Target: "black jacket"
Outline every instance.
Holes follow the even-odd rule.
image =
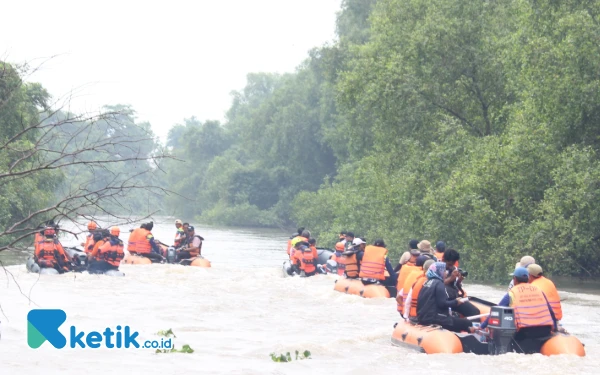
[[[456,307],[459,303],[455,300],[448,300],[448,295],[443,282],[438,279],[429,279],[423,286],[419,294],[417,302],[417,319],[420,324],[431,324],[439,322],[440,318],[437,314],[448,315],[448,308]]]

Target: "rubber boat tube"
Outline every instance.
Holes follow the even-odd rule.
[[[358,279],[339,278],[334,285],[334,290],[344,293],[356,295],[366,298],[386,298],[395,297],[397,293],[396,288],[390,287],[386,287],[380,284],[371,284],[365,285]]]
[[[26,262],[26,267],[28,271],[28,272],[35,273],[51,275],[58,275],[59,273],[56,269],[52,268],[41,268],[35,261],[33,257],[29,257]]]
[[[395,325],[391,340],[392,344],[396,346],[403,346],[413,348],[425,353],[430,354],[447,353],[454,354],[463,352],[463,348],[460,339],[452,332],[444,329],[439,326],[428,326],[416,325],[402,320]]]

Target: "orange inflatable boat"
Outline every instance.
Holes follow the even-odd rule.
[[[489,306],[489,302],[472,297],[470,301],[477,306],[486,317],[490,312],[489,332],[485,334],[455,333],[444,329],[439,326],[423,326],[402,320],[394,325],[391,341],[394,346],[407,346],[428,354],[443,353],[472,353],[480,355],[497,355],[509,352],[514,352],[527,354],[540,353],[547,356],[565,354],[570,354],[580,356],[585,356],[584,345],[574,336],[563,333],[554,333],[550,336],[537,339],[530,339],[517,342],[512,339],[516,331],[513,316],[513,309],[509,307],[495,306]]]
[[[341,292],[360,296],[366,298],[391,298],[390,292],[385,286],[378,284],[372,284],[364,285],[361,281],[357,279],[339,278],[334,285],[334,290]],[[389,288],[392,289],[392,293],[395,298],[395,288]]]

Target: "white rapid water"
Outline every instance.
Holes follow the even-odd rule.
[[[565,327],[586,344],[587,357],[526,355],[509,354],[495,357],[468,354],[452,355],[426,355],[404,348],[393,347],[390,342],[393,325],[398,319],[394,299],[365,299],[333,291],[334,276],[317,276],[310,278],[282,278],[281,264],[286,257],[284,247],[287,236],[275,231],[204,228],[195,227],[204,238],[203,253],[213,263],[210,269],[169,265],[120,266],[127,276],[121,278],[84,274],[51,276],[26,273],[24,264],[6,267],[10,273],[0,272],[0,332],[0,374],[186,374],[195,373],[218,374],[420,374],[491,374],[508,373],[545,374],[598,373],[600,296],[570,293],[563,305]],[[56,349],[47,342],[38,349],[30,349],[27,343],[27,312],[34,308],[58,308],[67,312],[67,320],[60,330],[66,336],[71,325],[86,331],[126,325],[139,332],[141,340],[161,338],[155,333],[171,328],[178,337],[173,340],[177,348],[187,343],[196,351],[191,354],[175,353],[157,354],[151,349],[72,349],[68,347]],[[296,351],[311,351],[313,359],[281,363],[274,363],[268,354]],[[503,295],[501,290],[481,285],[467,285],[468,294],[495,301]],[[168,222],[155,223],[154,235],[164,242],[172,242],[174,227],[170,218]],[[123,227],[121,237],[126,240],[128,233]]]

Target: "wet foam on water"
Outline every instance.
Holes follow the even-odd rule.
[[[0,304],[6,317],[1,315],[0,374],[28,374],[61,373],[65,374],[128,373],[167,374],[190,373],[239,374],[339,374],[391,373],[480,374],[514,373],[518,370],[533,374],[596,373],[600,362],[597,357],[600,327],[589,322],[598,321],[600,297],[571,293],[563,305],[565,327],[586,343],[586,358],[567,356],[551,357],[511,354],[494,357],[468,354],[452,355],[425,355],[406,348],[393,347],[390,343],[391,332],[398,316],[394,299],[365,299],[333,291],[334,276],[317,276],[310,278],[282,278],[281,264],[286,256],[283,249],[286,237],[274,232],[261,236],[255,232],[203,228],[199,233],[206,238],[202,251],[214,266],[209,269],[168,265],[121,266],[127,276],[121,278],[84,274],[52,276],[26,273],[24,265],[7,267],[21,288],[22,295],[10,274],[0,273]],[[65,334],[72,324],[78,329],[102,331],[107,327],[127,325],[140,332],[140,340],[160,339],[156,332],[171,328],[178,337],[173,341],[178,348],[187,343],[196,351],[191,354],[170,353],[157,355],[152,349],[55,349],[48,342],[36,350],[28,348],[26,315],[31,308],[61,308],[67,313],[67,321],[60,329]],[[312,352],[312,359],[275,364],[268,354],[291,352],[293,357],[295,350]],[[467,285],[468,294],[491,300],[500,300],[503,291],[487,286]],[[155,236],[170,237],[172,225],[155,225]]]

